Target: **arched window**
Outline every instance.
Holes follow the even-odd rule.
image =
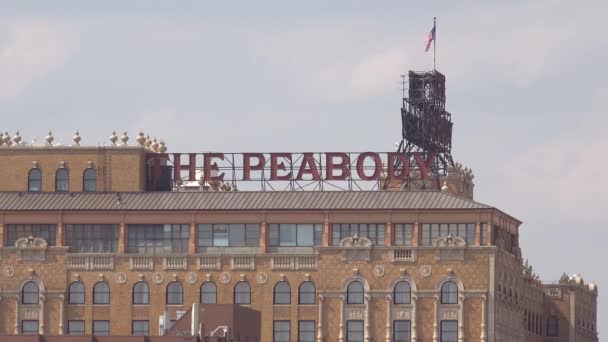
[[[200,289],[201,294],[200,295],[200,302],[203,304],[216,304],[217,302],[217,290],[216,285],[212,282],[209,281],[204,283],[203,284]]]
[[[280,281],[275,285],[274,290],[274,304],[290,304],[291,302],[291,293],[289,284],[285,281]]]
[[[394,304],[410,304],[411,302],[411,287],[409,283],[405,281],[400,281],[395,284],[394,291]]]
[[[85,302],[85,290],[84,285],[80,282],[74,282],[69,285],[68,292],[68,303],[71,304],[84,304]]]
[[[457,304],[458,302],[458,288],[455,282],[451,281],[447,281],[441,285],[441,304]]]
[[[25,283],[22,289],[22,304],[38,304],[39,302],[39,289],[38,284],[32,281],[27,281],[29,282]]]
[[[106,282],[100,281],[95,284],[93,290],[93,304],[110,304],[110,290],[109,286]]]
[[[42,174],[40,170],[41,169],[36,168],[35,169],[31,169],[28,175],[28,191],[31,192],[40,192],[41,190],[42,178]]]
[[[315,304],[316,302],[316,289],[314,283],[313,283],[309,281],[304,281],[306,282],[302,282],[299,288],[299,304]]]
[[[149,304],[149,289],[148,284],[142,281],[139,282],[138,282],[133,286],[133,290],[132,299],[133,304]]]
[[[83,176],[83,191],[86,192],[94,192],[97,190],[96,183],[96,170],[92,168],[88,168],[84,171]]]
[[[239,281],[235,286],[234,291],[234,303],[237,304],[243,304],[247,305],[251,303],[251,290],[250,286],[247,282],[243,281]]]
[[[179,282],[175,281],[173,281],[167,286],[166,303],[169,305],[182,305],[183,303],[183,290],[182,286]]]
[[[548,317],[547,322],[547,336],[551,337],[555,337],[559,335],[558,324],[558,320],[556,316],[552,315]]]
[[[364,302],[364,287],[362,283],[358,281],[353,281],[348,285],[347,290],[347,303],[350,304],[363,304]]]
[[[69,190],[69,171],[65,168],[61,168],[57,170],[55,180],[55,191],[58,192],[68,192]]]

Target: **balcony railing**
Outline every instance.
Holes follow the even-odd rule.
[[[95,270],[110,270],[114,268],[114,254],[82,254],[67,254],[67,265],[68,269]]]
[[[273,256],[271,260],[272,269],[283,270],[300,270],[309,269],[313,270],[318,268],[317,256],[313,255],[297,256],[283,255],[285,256]]]
[[[198,269],[201,270],[219,270],[221,267],[221,257],[218,255],[204,255],[198,257]]]
[[[414,262],[416,258],[415,250],[414,250],[410,248],[397,248],[393,249],[393,262]]]
[[[154,261],[152,256],[142,255],[131,255],[129,260],[130,270],[151,270],[153,269]]]
[[[240,269],[252,270],[255,269],[255,256],[251,255],[242,255],[238,256],[232,256],[231,259],[231,267],[233,270]]]
[[[163,265],[165,270],[186,270],[187,268],[187,256],[183,255],[179,255],[181,256],[165,256],[163,259]]]

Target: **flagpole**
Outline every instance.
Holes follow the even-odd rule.
[[[433,18],[434,22],[434,26],[433,30],[435,31],[435,36],[433,40],[433,70],[436,71],[436,42],[437,38],[436,21],[436,17]]]

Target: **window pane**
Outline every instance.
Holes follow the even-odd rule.
[[[444,320],[442,321],[441,322],[441,326],[440,341],[443,342],[457,342],[458,338],[457,321],[451,321],[453,320],[448,321]]]
[[[107,283],[103,282],[99,282],[97,283],[96,283],[93,289],[94,294],[93,295],[93,303],[96,304],[109,304],[110,302],[110,298],[109,287]]]
[[[300,320],[298,323],[298,342],[314,342],[315,340],[315,321],[306,321]]]
[[[176,282],[171,282],[167,287],[167,304],[170,305],[181,305],[183,301],[183,289],[180,283]]]
[[[84,304],[85,300],[84,285],[80,282],[75,282],[71,284],[70,285],[68,291],[68,303],[71,304]]]
[[[109,325],[109,321],[105,320],[94,320],[93,323],[93,335],[98,336],[106,336],[110,334]]]
[[[84,336],[85,334],[85,321],[81,320],[72,320],[68,321],[68,335],[75,335]]]
[[[65,245],[70,247],[70,252],[75,253],[116,253],[117,251],[119,225],[99,225],[85,224],[75,225],[70,224],[66,225],[65,240]]]
[[[411,322],[408,320],[394,320],[393,323],[393,342],[411,342]]]
[[[235,285],[235,287],[234,300],[235,304],[242,304],[246,305],[250,304],[251,300],[251,295],[249,283],[242,281]]]
[[[132,332],[133,336],[145,336],[149,335],[149,321],[143,320],[136,320],[132,321]]]
[[[204,304],[216,304],[217,298],[217,290],[215,284],[211,282],[205,282],[201,287],[201,303]]]
[[[397,304],[410,304],[411,298],[411,289],[410,284],[404,281],[400,281],[395,285],[394,294],[394,303]]]
[[[314,244],[314,226],[311,224],[301,224],[297,226],[297,245],[300,246],[313,246]]]
[[[347,342],[363,342],[363,321],[359,321],[349,320],[347,322]]]
[[[295,246],[297,245],[296,234],[296,225],[294,224],[281,224],[279,228],[279,238],[280,246]]]
[[[273,328],[273,341],[276,342],[289,342],[290,340],[290,322],[288,321],[274,321]]]
[[[38,285],[34,282],[32,281],[28,281],[30,282],[25,283],[22,290],[22,304],[38,304],[39,302],[39,289]]]
[[[316,302],[316,292],[315,285],[311,282],[307,281],[302,283],[299,288],[299,304],[315,304]]]
[[[83,191],[86,192],[95,192],[96,190],[96,171],[93,169],[89,168],[84,171],[83,176]]]
[[[348,285],[347,292],[347,303],[350,304],[363,304],[364,300],[364,288],[362,283],[358,281],[353,281]]]
[[[127,253],[163,254],[176,253],[187,253],[189,234],[188,225],[184,225],[176,224],[172,225],[146,224],[134,224],[128,226]]]
[[[21,323],[22,329],[22,334],[25,335],[38,335],[39,333],[39,321],[37,320],[22,320],[22,325]]]
[[[278,282],[275,286],[274,293],[274,304],[290,304],[290,295],[291,297],[290,287],[288,283],[284,281],[280,281],[282,282]]]

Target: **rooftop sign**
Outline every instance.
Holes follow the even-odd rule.
[[[429,177],[430,163],[435,160],[435,156],[414,152],[409,154],[394,152],[335,152],[275,153],[211,153],[198,153],[148,154],[149,175],[153,185],[170,175],[173,182],[197,181],[201,180],[208,183],[217,182],[226,182],[235,184],[245,182],[259,182],[263,191],[268,187],[273,190],[286,189],[313,190],[328,185],[336,189],[349,190],[359,189],[368,190],[378,186],[382,180],[395,181],[409,181],[411,171],[416,171],[416,179],[424,181]]]

